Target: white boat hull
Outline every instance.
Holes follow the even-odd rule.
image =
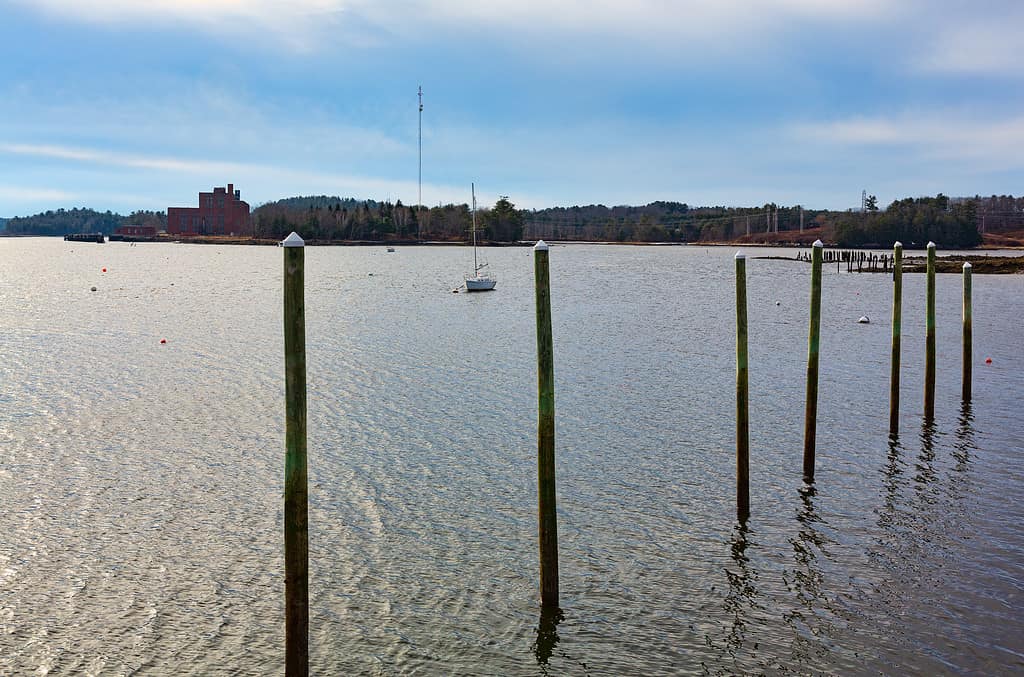
[[[474,278],[467,278],[465,281],[466,289],[468,292],[494,290],[496,284],[496,280],[491,278],[483,277],[478,277]]]

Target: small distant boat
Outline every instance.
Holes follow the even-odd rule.
[[[478,263],[477,252],[477,228],[475,215],[476,211],[475,188],[475,184],[471,184],[472,204],[472,227],[473,243],[474,271],[472,275],[465,278],[465,285],[467,292],[483,291],[494,290],[497,281],[496,278],[489,273],[481,271],[488,264],[482,264]]]
[[[858,323],[866,324],[870,323],[870,319],[865,315],[863,316],[862,316],[858,319]]]
[[[395,252],[395,248],[391,246],[387,246],[386,249],[386,251],[391,253]]]

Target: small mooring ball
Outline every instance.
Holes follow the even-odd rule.
[[[105,267],[101,269],[101,272],[105,273],[106,271],[107,273],[107,267],[106,269]]]
[[[97,291],[97,287],[94,286],[90,288],[92,292],[96,292]]]
[[[166,344],[167,342],[167,340],[165,339],[161,339],[160,342],[160,344]]]
[[[992,359],[990,358],[986,358],[985,362],[986,364],[990,364],[992,363]]]

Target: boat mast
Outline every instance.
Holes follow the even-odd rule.
[[[418,192],[417,215],[418,238],[422,239],[421,211],[422,207],[422,114],[423,110],[422,95],[422,87],[418,86],[419,111],[418,134]]]
[[[476,242],[476,220],[475,215],[476,211],[475,188],[475,184],[471,182],[472,208],[472,224],[473,242],[474,264],[474,274],[478,273]]]

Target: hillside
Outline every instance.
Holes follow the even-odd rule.
[[[99,232],[109,234],[122,225],[154,225],[161,229],[166,227],[166,213],[140,210],[126,216],[108,211],[102,212],[87,208],[74,208],[69,210],[61,208],[40,213],[32,216],[4,219],[6,228],[0,228],[8,235],[30,235],[61,236],[74,233],[92,233]]]

